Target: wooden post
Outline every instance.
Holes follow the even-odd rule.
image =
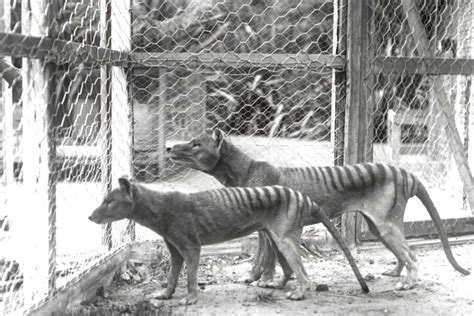
[[[366,71],[368,35],[368,9],[367,0],[359,1],[348,1],[347,8],[347,83],[345,115],[344,164],[351,164],[368,161],[368,135],[369,122],[366,92]],[[345,241],[350,247],[356,244],[356,213],[351,213],[342,215],[342,231],[345,235]]]
[[[111,167],[112,183],[117,183],[117,179],[122,176],[132,177],[133,129],[133,107],[129,96],[128,77],[128,69],[114,66],[110,68],[112,72],[111,91],[112,104],[111,109],[111,123],[112,137],[111,158],[112,156]],[[115,50],[130,52],[131,48],[131,0],[115,0],[111,2],[111,48]],[[131,222],[128,227],[129,231],[134,230]]]
[[[112,190],[111,165],[112,146],[111,139],[111,83],[111,70],[109,65],[102,65],[100,69],[101,81],[101,88],[100,92],[101,96],[101,100],[100,117],[101,121],[100,132],[101,162],[101,177],[103,196]],[[100,16],[100,46],[104,48],[110,48],[111,25],[110,22],[111,9],[110,0],[101,0],[99,4]],[[110,250],[112,247],[112,227],[111,222],[107,224],[103,225],[103,232],[102,241]]]
[[[56,228],[56,186],[53,167],[56,153],[52,125],[53,102],[51,96],[55,85],[51,82],[54,75],[54,66],[39,59],[23,58],[22,68],[23,82],[23,176],[25,206],[21,211],[21,223],[15,223],[21,226],[25,239],[21,246],[23,255],[20,264],[24,280],[23,288],[25,301],[25,307],[53,293],[55,288],[56,262],[55,232]],[[44,0],[32,1],[22,0],[22,30],[24,34],[34,36],[49,36],[49,27],[52,16],[52,6],[48,6],[48,1]]]
[[[333,69],[332,74],[331,114],[331,143],[333,144],[334,152],[334,165],[343,165],[344,161],[344,134],[346,94],[346,75],[345,70],[343,71]],[[339,54],[343,55],[346,54],[347,10],[346,12],[345,0],[337,0],[334,6],[333,37],[333,42],[332,53],[335,55]]]
[[[344,143],[346,90],[346,70],[342,70],[332,69],[332,76],[331,109],[331,143],[333,147],[333,155],[334,165],[344,165]],[[338,0],[334,2],[333,15],[333,40],[332,55],[346,55],[347,25],[347,12],[345,4],[346,0]],[[334,224],[338,226],[342,224],[342,215],[334,219]],[[328,237],[334,247],[338,247],[335,241],[329,235]],[[341,231],[342,236],[346,234]]]
[[[444,128],[447,136],[449,147],[456,163],[463,185],[464,191],[472,211],[474,208],[474,183],[462,141],[460,136],[457,130],[454,118],[453,110],[449,103],[448,97],[443,85],[443,81],[439,76],[434,78],[435,103],[446,123]],[[417,43],[416,47],[419,53],[423,57],[434,57],[434,53],[430,48],[430,43],[419,14],[413,0],[402,0],[402,5],[407,17],[408,23],[412,32],[413,37]]]

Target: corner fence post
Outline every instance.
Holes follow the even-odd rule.
[[[22,256],[20,264],[24,280],[23,288],[26,307],[52,294],[55,289],[56,263],[56,183],[55,174],[53,169],[56,156],[54,130],[52,124],[52,115],[54,110],[53,93],[54,65],[41,59],[23,58],[22,65],[23,87],[22,99],[23,107],[23,184],[25,188],[25,204],[20,211],[21,221],[19,228],[24,239],[22,243]],[[47,0],[30,1],[23,0],[21,16],[22,24],[22,34],[48,38],[52,19],[52,7]]]
[[[111,167],[112,183],[117,183],[117,179],[122,176],[132,177],[133,129],[133,111],[132,100],[129,96],[129,69],[112,65],[111,70],[111,145]],[[111,49],[126,52],[131,52],[131,0],[115,0],[111,2]],[[129,233],[129,237],[133,237],[134,233],[134,224],[129,222],[126,229]],[[121,235],[116,237],[120,240],[125,236]]]
[[[100,101],[101,106],[100,111],[100,132],[101,172],[102,194],[104,195],[111,191],[112,186],[111,169],[111,150],[112,152],[111,133],[111,72],[110,65],[104,64],[100,67],[101,86],[100,91]],[[111,13],[111,0],[100,0],[99,5],[100,21],[99,19],[100,39],[100,47],[105,48],[110,48],[111,21],[110,17]],[[102,242],[110,250],[112,247],[112,223],[103,224],[102,237]]]

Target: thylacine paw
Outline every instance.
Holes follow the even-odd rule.
[[[396,290],[408,290],[414,288],[416,284],[413,282],[409,282],[411,281],[403,280],[405,281],[398,282],[396,286]]]
[[[286,298],[292,300],[303,300],[304,298],[304,294],[303,292],[299,290],[296,290],[292,292],[287,292],[286,294]]]
[[[197,295],[195,294],[188,294],[187,296],[183,298],[179,301],[179,305],[192,305],[197,303]]]
[[[167,289],[165,289],[156,292],[152,294],[152,297],[159,300],[165,300],[170,299],[174,291],[171,291]]]

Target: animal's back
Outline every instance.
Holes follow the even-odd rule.
[[[328,214],[331,218],[350,209],[355,211],[363,209],[365,201],[384,195],[386,200],[390,200],[394,203],[399,195],[403,195],[406,200],[415,194],[417,189],[417,180],[413,175],[403,169],[383,164],[375,163],[360,164],[341,166],[327,166],[292,168],[280,168],[281,174],[279,184],[299,191],[308,196],[320,205]]]
[[[215,243],[244,236],[255,231],[263,229],[272,221],[276,221],[281,216],[302,222],[301,217],[303,210],[303,199],[301,194],[287,188],[276,186],[262,186],[258,187],[233,187],[195,193],[189,196],[194,206],[193,211],[193,216],[203,244]]]

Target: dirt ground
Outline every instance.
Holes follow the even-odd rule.
[[[220,315],[224,314],[255,315],[277,314],[286,315],[311,314],[352,315],[463,315],[474,314],[474,276],[462,276],[450,266],[440,245],[418,247],[415,249],[419,263],[419,283],[414,289],[403,291],[394,290],[398,278],[385,277],[381,273],[395,265],[394,257],[387,250],[377,247],[373,249],[358,249],[353,252],[362,273],[367,279],[371,291],[368,295],[363,293],[344,257],[340,252],[323,252],[324,258],[318,258],[310,255],[304,258],[304,263],[312,282],[312,289],[308,292],[304,301],[290,301],[285,298],[285,292],[296,286],[296,280],[291,280],[284,290],[264,289],[240,282],[250,270],[252,258],[247,255],[223,255],[202,257],[199,274],[201,288],[198,304],[189,306],[179,306],[178,301],[186,294],[185,273],[181,274],[177,290],[172,299],[165,301],[160,301],[153,298],[153,293],[166,285],[166,272],[169,262],[166,256],[155,255],[150,261],[130,261],[115,277],[111,286],[98,292],[96,297],[70,310],[72,314],[93,314],[114,311],[120,314],[183,314]],[[474,264],[474,244],[470,242],[452,247],[455,256],[460,264],[472,272]],[[328,285],[328,291],[315,291],[316,285]],[[277,272],[279,277],[282,271],[278,269]]]

